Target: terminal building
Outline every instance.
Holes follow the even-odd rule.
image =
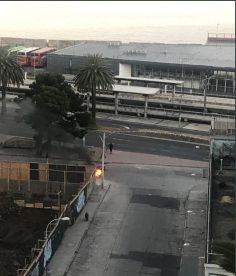
[[[110,63],[114,74],[123,77],[127,77],[156,79],[166,79],[178,81],[184,81],[181,87],[177,88],[176,93],[178,91],[196,94],[203,93],[204,87],[209,95],[229,97],[234,97],[235,93],[235,42],[224,42],[210,41],[210,43],[202,44],[174,44],[152,43],[139,43],[135,42],[129,43],[124,43],[117,41],[108,42],[102,41],[84,41],[80,43],[54,52],[48,55],[47,70],[49,72],[75,75],[78,71],[85,61],[88,54],[99,54]],[[154,83],[148,85],[154,87],[160,87],[160,84]],[[140,85],[140,82],[136,83],[132,81],[132,85]]]

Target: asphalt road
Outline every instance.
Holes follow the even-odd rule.
[[[106,140],[106,145],[108,145],[111,141],[114,145],[114,150],[119,150],[124,151],[144,153],[155,154],[166,156],[183,158],[191,160],[208,161],[209,155],[209,145],[200,145],[193,143],[187,143],[183,141],[175,141],[166,139],[158,138],[142,137],[135,135],[131,135],[115,133],[113,134],[108,134]],[[30,126],[21,121],[17,121],[18,117],[16,112],[17,104],[13,103],[8,103],[8,113],[5,118],[0,120],[0,130],[2,134],[19,136],[26,137],[32,137],[34,133]],[[98,132],[89,132],[86,136],[86,145],[90,146],[101,147],[102,145]],[[121,129],[125,129],[125,124],[121,124],[121,122],[112,122],[112,125],[117,127]],[[139,125],[132,124],[132,129],[137,129],[141,126]],[[106,124],[111,126],[110,121]]]
[[[164,276],[198,276],[199,258],[204,255],[204,238],[207,179],[202,178],[202,170],[194,168],[187,168],[129,165],[108,165],[106,173],[106,181],[112,185],[103,202],[98,209],[94,218],[69,270],[66,275],[71,276],[77,275],[84,276],[145,276],[149,275]]]

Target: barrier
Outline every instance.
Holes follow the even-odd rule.
[[[90,195],[95,184],[95,169],[89,179],[79,192],[65,207],[53,228],[48,236],[47,240],[38,240],[38,246],[33,249],[34,254],[31,257],[31,263],[27,265],[23,268],[17,270],[17,276],[42,276],[46,269],[48,264],[55,253],[60,244],[64,234],[68,226],[65,222],[60,219],[66,217],[70,217],[72,225],[83,209],[89,196]]]
[[[27,201],[43,202],[45,198],[49,198],[52,202],[56,202],[58,190],[61,192],[61,198],[65,203],[69,202],[72,198],[84,184],[90,175],[89,166],[90,165],[82,166],[67,164],[35,163],[23,162],[0,161],[0,192],[9,192],[14,195],[16,194],[27,203]]]

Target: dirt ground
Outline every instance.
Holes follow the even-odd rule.
[[[5,194],[0,194],[0,276],[16,276],[17,268],[22,268],[25,263],[25,258],[31,254],[31,250],[37,242],[38,239],[42,239],[44,236],[44,232],[48,223],[51,219],[55,218],[56,212],[52,210],[46,210],[30,208],[21,208],[13,203],[13,199]]]

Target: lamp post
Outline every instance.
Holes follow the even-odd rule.
[[[57,218],[50,221],[47,226],[45,232],[45,237],[46,241],[48,237],[48,228],[50,225],[52,223],[56,221],[70,221],[70,218],[68,217],[64,217],[62,218]]]
[[[101,187],[104,188],[104,182],[105,174],[104,176],[105,166],[105,148],[106,144],[105,142],[107,137],[108,137],[113,134],[118,133],[122,133],[122,131],[120,130],[118,131],[114,131],[107,135],[106,134],[104,130],[103,135],[104,136],[100,136],[99,134],[99,137],[102,143],[102,170],[101,174],[102,173],[101,180]],[[125,128],[125,129],[129,129],[129,127],[125,126],[121,126]],[[99,130],[94,130],[94,132],[99,132]],[[98,175],[99,177],[100,175],[100,174]]]
[[[52,223],[56,221],[70,221],[70,218],[68,217],[64,217],[62,218],[58,218],[51,220],[48,224],[46,228],[45,234],[45,238],[47,242],[48,236],[48,228],[51,224]],[[47,260],[45,263],[45,274],[48,275],[47,272],[48,272],[47,269]]]
[[[104,168],[105,166],[104,167],[105,159],[105,144],[106,146],[105,141],[106,137],[108,137],[114,133],[116,132],[113,132],[106,136],[106,134],[107,133],[103,132],[103,138],[99,135],[100,138],[102,142],[102,170],[101,183],[101,187],[104,188],[104,177],[105,179],[104,172]]]
[[[35,56],[33,56],[34,60],[34,66],[33,70],[34,74],[34,79],[35,77]]]
[[[103,190],[104,187],[104,170],[105,154],[105,141],[106,135],[104,131],[103,133],[103,138],[100,137],[102,136],[99,136],[102,142],[102,171],[101,182],[101,186]]]
[[[210,79],[214,77],[214,75],[211,76],[207,78],[203,79],[204,94],[204,114],[206,111],[206,86],[209,86],[209,83]]]

